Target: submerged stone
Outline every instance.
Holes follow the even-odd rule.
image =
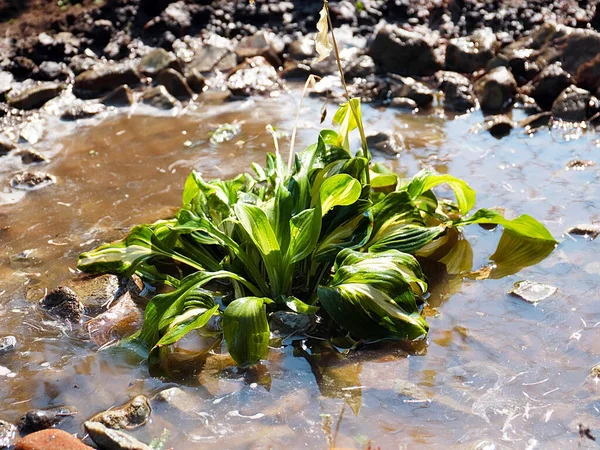
[[[538,128],[548,126],[551,120],[552,116],[551,112],[540,112],[540,113],[532,115],[520,121],[519,125],[524,128],[528,131],[534,130]]]
[[[73,416],[74,412],[68,408],[61,407],[45,410],[33,410],[29,411],[22,417],[18,420],[18,428],[23,432],[31,432],[38,431],[50,428],[58,424],[66,417]]]
[[[10,184],[13,188],[21,190],[37,190],[54,184],[56,181],[55,177],[44,172],[38,171],[32,172],[26,171],[16,175],[10,180]]]
[[[64,431],[55,429],[48,430],[43,430],[29,435],[20,440],[16,445],[14,450],[93,450],[93,448],[86,445],[70,434]]]
[[[590,372],[590,377],[592,378],[596,378],[596,379],[600,378],[600,364],[598,364],[593,367],[592,368]]]
[[[30,149],[24,149],[19,151],[15,154],[21,158],[21,162],[26,165],[33,164],[43,163],[47,163],[48,159],[37,151]]]
[[[194,397],[189,394],[179,387],[174,387],[165,389],[159,392],[152,398],[155,403],[166,405],[179,411],[185,413],[194,410],[198,405]]]
[[[143,443],[126,433],[112,429],[111,429],[100,423],[92,421],[87,421],[84,425],[90,437],[101,449],[108,450],[151,450],[151,447]]]
[[[74,279],[68,282],[66,286],[75,293],[85,308],[87,313],[91,315],[95,315],[107,309],[112,302],[116,300],[119,289],[119,280],[117,276],[108,274],[97,276],[88,276]]]
[[[570,228],[567,231],[568,234],[574,235],[578,235],[583,236],[591,239],[589,240],[594,240],[600,233],[600,223],[591,223],[589,224],[580,224]]]
[[[546,299],[555,293],[558,289],[553,286],[530,281],[524,280],[515,283],[513,290],[510,291],[510,294],[517,296],[530,303],[536,303]]]
[[[94,343],[101,347],[111,342],[122,338],[132,334],[142,326],[144,314],[143,311],[133,300],[130,293],[125,293],[109,310],[86,322],[85,327]]]
[[[60,286],[51,291],[42,299],[41,304],[43,308],[47,309],[50,314],[69,321],[75,323],[79,322],[82,318],[84,309],[77,295],[69,288],[64,286]]]
[[[284,337],[292,335],[302,335],[310,331],[315,325],[314,318],[310,315],[297,313],[289,311],[277,311],[270,315],[269,323],[272,333],[277,336]]]
[[[143,395],[138,395],[127,403],[117,408],[114,408],[98,414],[91,418],[90,421],[100,423],[111,429],[133,429],[143,425],[149,420],[152,409],[148,398]]]
[[[390,134],[381,132],[376,134],[367,136],[367,144],[370,149],[382,152],[391,156],[397,156],[404,148],[402,136],[396,133]]]
[[[17,345],[17,340],[15,336],[6,336],[1,338],[0,339],[0,356],[9,353],[13,352],[16,349]]]

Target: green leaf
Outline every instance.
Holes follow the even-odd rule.
[[[320,308],[317,306],[310,305],[293,296],[284,296],[284,301],[288,308],[293,311],[300,314],[315,314]]]
[[[321,228],[321,218],[319,213],[314,208],[303,211],[293,217],[290,222],[290,245],[288,249],[288,256],[285,258],[292,264],[302,260],[312,253],[317,243]]]
[[[360,183],[354,178],[346,174],[337,174],[325,180],[321,186],[320,191],[320,196],[322,216],[325,216],[330,210],[336,206],[350,205],[357,201],[360,197],[362,190]]]
[[[267,356],[270,333],[266,312],[265,299],[256,297],[243,297],[235,300],[227,306],[223,316],[223,330],[227,348],[236,363],[242,367],[254,364]]]
[[[430,170],[423,170],[414,176],[412,180],[405,188],[409,193],[414,201],[423,194],[437,186],[443,184],[447,184],[454,192],[461,214],[466,215],[472,209],[476,201],[476,194],[474,190],[468,186],[466,182],[450,175],[442,175]]]
[[[339,125],[340,129],[339,134],[339,140],[337,144],[349,152],[350,151],[349,136],[350,132],[357,128],[361,119],[360,99],[356,98],[352,98],[349,102],[343,103],[336,112],[333,118],[333,123]]]
[[[502,225],[505,229],[513,232],[516,234],[529,238],[557,242],[544,225],[532,217],[526,214],[520,216],[512,220],[505,219],[499,212],[487,209],[480,209],[470,217],[457,222],[457,225],[484,224],[493,224]]]
[[[190,309],[174,320],[169,329],[156,344],[157,347],[173,344],[192,331],[204,327],[210,319],[218,310],[218,305],[214,305],[211,309],[199,308]]]
[[[389,250],[397,250],[405,253],[409,253],[413,254],[434,240],[445,232],[446,227],[441,225],[439,226],[427,227],[409,224],[385,228],[385,233],[378,233],[377,237],[373,239],[367,247],[370,252],[379,252]]]

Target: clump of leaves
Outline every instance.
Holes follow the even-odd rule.
[[[291,167],[283,163],[280,153],[268,154],[265,167],[253,163],[253,174],[243,174],[228,180],[206,181],[194,171],[185,182],[181,208],[173,219],[134,227],[126,238],[80,255],[78,268],[89,273],[137,274],[149,282],[170,285],[173,291],[155,296],[148,304],[142,329],[130,339],[148,349],[151,357],[160,355],[159,349],[172,345],[191,331],[205,328],[212,316],[221,316],[221,328],[229,353],[241,367],[253,364],[267,356],[270,333],[268,315],[277,310],[290,310],[300,314],[319,314],[322,323],[334,324],[333,333],[367,341],[386,339],[425,339],[429,327],[420,310],[428,285],[415,255],[428,256],[452,264],[450,256],[457,248],[462,227],[470,224],[503,225],[504,233],[495,256],[497,265],[516,269],[548,255],[556,243],[544,226],[527,214],[509,221],[496,211],[482,209],[469,216],[475,202],[475,192],[461,179],[426,170],[405,181],[381,165],[373,165],[363,149],[351,153],[349,134],[362,125],[358,98],[342,105],[334,118],[340,130],[321,130],[316,144],[293,156]],[[455,201],[439,200],[432,190],[443,183],[455,193]]]

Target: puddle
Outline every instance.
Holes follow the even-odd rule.
[[[133,433],[147,443],[168,429],[172,448],[400,448],[575,448],[578,444],[577,426],[580,421],[596,432],[600,422],[600,386],[586,379],[590,369],[600,360],[599,272],[596,268],[598,242],[566,237],[548,259],[515,275],[496,280],[476,281],[440,276],[433,281],[429,309],[431,332],[428,345],[409,353],[399,345],[385,345],[341,358],[314,342],[271,350],[270,359],[251,373],[237,372],[222,354],[210,358],[181,386],[196,399],[196,405],[182,416],[157,407],[150,423]],[[278,99],[261,99],[218,105],[199,105],[177,118],[138,114],[70,124],[49,120],[48,135],[35,148],[53,160],[42,169],[56,177],[56,185],[27,193],[19,203],[0,205],[0,334],[17,336],[17,351],[0,357],[0,404],[3,419],[13,421],[32,408],[73,406],[79,413],[60,426],[67,431],[81,434],[80,421],[138,394],[151,394],[174,383],[166,379],[150,377],[140,358],[118,347],[97,353],[92,342],[81,339],[83,331],[70,329],[41,314],[33,305],[45,292],[70,277],[79,253],[107,240],[120,238],[131,225],[168,217],[179,204],[183,181],[192,168],[201,172],[205,178],[228,177],[247,169],[250,161],[262,162],[264,153],[272,148],[272,136],[264,128],[268,124],[291,135],[295,98],[284,96]],[[533,138],[518,129],[502,140],[469,131],[483,118],[478,113],[448,121],[440,114],[417,116],[365,107],[366,130],[402,133],[406,148],[399,158],[381,157],[402,174],[415,174],[424,164],[466,179],[478,193],[478,207],[502,206],[510,218],[526,212],[543,221],[556,237],[572,226],[600,219],[600,171],[596,165],[580,170],[564,170],[571,160],[598,160],[599,144],[595,134],[556,129],[538,132]],[[525,279],[558,287],[556,294],[536,306],[506,294],[516,282]],[[485,265],[501,234],[474,227],[465,232],[474,249],[474,268]],[[310,98],[302,112],[297,146],[312,144],[318,129],[319,101]],[[211,141],[211,135],[220,125],[233,123],[241,127],[229,140]],[[282,136],[279,147],[286,150],[290,141]],[[8,171],[0,174],[4,186]]]

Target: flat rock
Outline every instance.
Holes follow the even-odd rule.
[[[95,315],[105,310],[117,299],[117,295],[119,291],[119,280],[117,276],[108,274],[92,277],[86,277],[74,279],[66,283],[66,287],[72,290],[76,295],[85,308],[86,312],[91,315]]]
[[[12,89],[7,95],[7,100],[10,106],[21,109],[29,110],[39,108],[45,104],[45,103],[58,95],[62,91],[62,87],[60,84],[52,82],[27,82],[21,87]]]
[[[134,95],[132,89],[126,84],[120,86],[116,88],[111,92],[100,100],[101,103],[108,106],[120,107],[124,107],[133,105],[134,101]]]
[[[69,321],[75,323],[79,322],[83,316],[84,308],[75,292],[69,288],[64,286],[60,286],[50,291],[42,300],[40,304],[45,309],[47,309],[50,314]]]
[[[122,406],[105,411],[96,415],[89,420],[93,422],[98,422],[112,429],[133,429],[146,424],[150,417],[152,411],[149,400],[145,395],[138,395]]]
[[[475,84],[475,93],[479,101],[482,111],[486,114],[495,114],[507,112],[512,107],[517,91],[517,84],[515,79],[511,72],[505,67],[497,67],[479,79]]]
[[[99,96],[122,85],[136,86],[140,81],[140,76],[130,63],[122,63],[120,64],[106,64],[98,65],[91,69],[80,74],[75,78],[74,93],[79,96]]]
[[[5,94],[12,89],[12,84],[14,80],[12,73],[4,71],[0,71],[0,96],[4,95]]]
[[[415,76],[422,76],[431,75],[442,67],[434,52],[434,41],[429,36],[413,31],[408,31],[394,25],[385,24],[378,32],[370,48],[369,53],[378,67],[385,71],[402,75]]]
[[[93,117],[105,111],[107,107],[101,103],[93,103],[83,102],[75,105],[71,106],[64,110],[61,116],[62,120],[72,121],[82,119]]]
[[[517,296],[526,301],[533,304],[546,299],[555,293],[558,289],[553,286],[530,281],[524,280],[526,281],[520,281],[515,283],[514,287],[510,292],[510,294]]]
[[[567,231],[568,234],[574,235],[578,235],[583,236],[592,240],[594,240],[600,233],[600,223],[592,223],[588,224],[580,224],[570,228]]]
[[[111,308],[85,323],[85,327],[94,343],[101,347],[116,340],[123,338],[132,334],[142,326],[144,314],[143,311],[133,300],[129,292],[119,298]]]
[[[0,337],[0,356],[9,353],[14,352],[17,346],[17,340],[15,336],[3,336],[5,337]]]
[[[274,67],[267,62],[263,57],[256,57],[250,59],[241,67],[230,76],[227,81],[227,86],[231,91],[233,95],[240,96],[267,95],[272,93],[281,89],[280,81],[277,73]]]
[[[17,440],[17,434],[18,430],[16,426],[11,423],[7,422],[3,420],[0,420],[0,450],[5,450],[9,449],[13,447]]]
[[[376,134],[367,136],[367,144],[370,149],[382,152],[391,156],[396,156],[404,150],[403,140],[401,136],[395,133],[391,134],[381,132]]]
[[[573,86],[569,86],[557,97],[552,106],[552,113],[554,118],[572,122],[578,122],[585,121],[590,115],[589,110],[590,106],[593,101],[593,96],[589,91]]]
[[[161,48],[156,48],[142,58],[138,65],[138,71],[148,76],[153,77],[165,69],[170,68],[174,69],[179,67],[178,61],[176,55]]]
[[[431,105],[434,97],[434,93],[430,88],[410,77],[404,77],[392,75],[390,79],[390,93],[392,97],[403,97],[411,99],[416,102],[417,106],[424,107]]]
[[[133,437],[121,431],[111,429],[98,422],[89,421],[84,423],[84,426],[90,437],[101,449],[108,450],[151,450],[151,447],[139,441]]]
[[[60,423],[64,418],[73,416],[74,412],[69,408],[59,407],[61,408],[55,408],[44,410],[31,410],[18,420],[18,427],[20,431],[28,433],[42,430],[50,428]]]
[[[25,437],[17,443],[14,450],[93,450],[92,448],[82,443],[81,441],[65,431],[54,429],[49,429],[36,432]]]
[[[151,106],[158,108],[158,109],[169,110],[180,106],[180,102],[174,97],[169,93],[165,87],[161,85],[147,89],[142,95],[140,99],[142,103]]]
[[[448,43],[446,51],[446,58],[445,65],[447,70],[465,73],[471,73],[485,67],[489,60],[493,58],[499,46],[495,35],[489,27],[484,29],[477,30],[470,36],[451,39]]]
[[[13,188],[21,190],[35,190],[47,187],[55,183],[56,181],[55,177],[44,172],[37,171],[33,172],[27,171],[16,175],[10,180],[10,184]]]
[[[178,72],[170,68],[166,68],[161,71],[156,78],[157,83],[165,87],[168,92],[176,98],[180,100],[188,100],[192,98],[194,94],[184,77]]]

